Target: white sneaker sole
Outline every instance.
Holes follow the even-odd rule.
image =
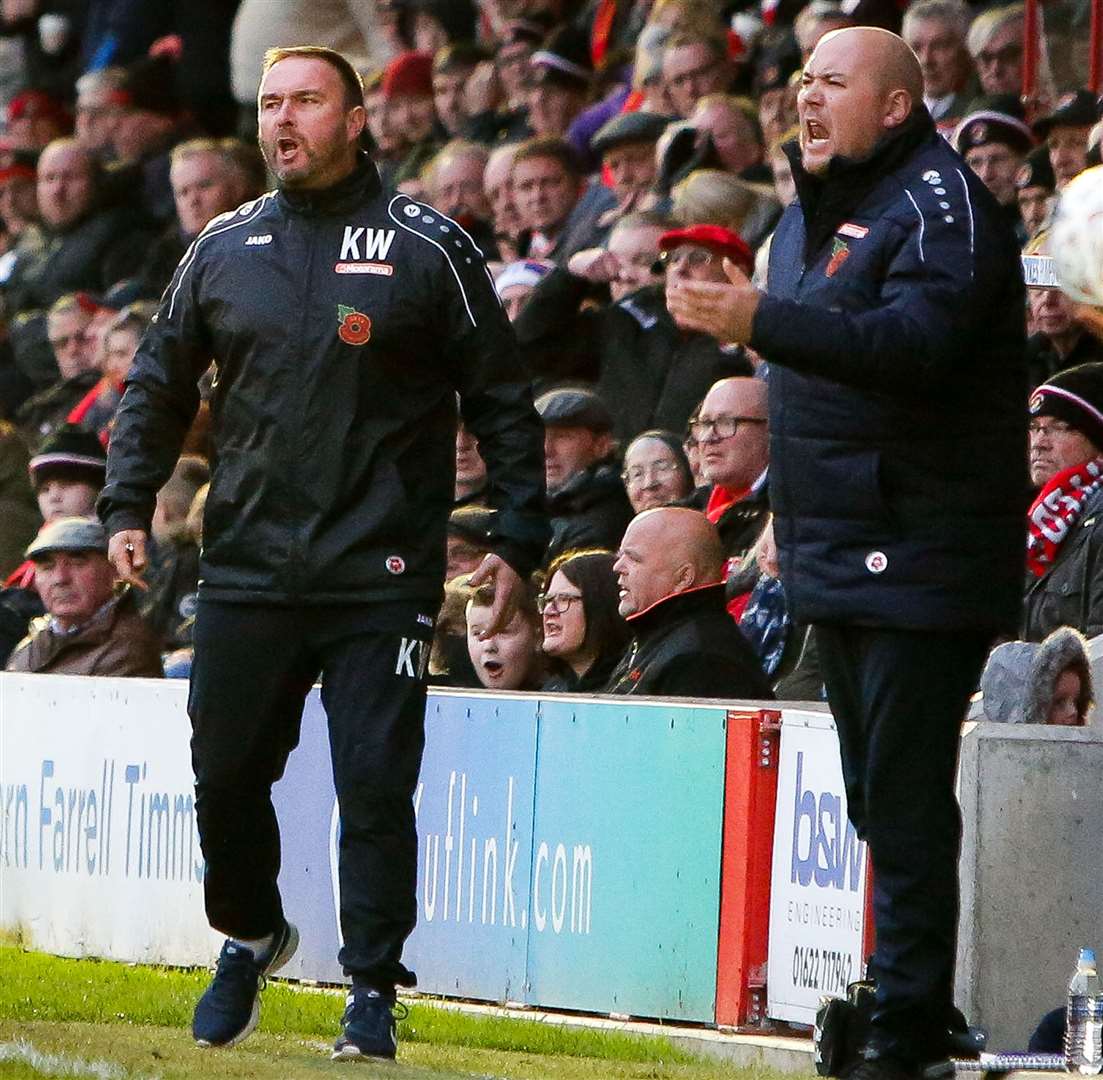
[[[391,1065],[396,1065],[395,1058],[383,1056],[369,1055],[362,1052],[355,1046],[349,1045],[336,1049],[331,1052],[330,1059],[334,1061],[341,1061],[383,1063]]]

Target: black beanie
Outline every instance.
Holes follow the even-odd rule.
[[[1079,365],[1058,373],[1035,390],[1030,399],[1029,412],[1031,417],[1050,416],[1066,422],[1090,440],[1097,449],[1103,451],[1103,362],[1093,362]]]

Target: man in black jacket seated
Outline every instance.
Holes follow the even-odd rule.
[[[716,529],[700,512],[686,508],[668,507],[651,509],[637,516],[627,528],[613,568],[618,580],[620,596],[619,612],[631,625],[635,640],[611,677],[608,693],[733,699],[773,699],[772,691],[755,655],[726,610],[722,571],[725,557]]]
[[[947,1057],[961,1022],[952,998],[959,895],[957,875],[961,822],[953,788],[961,722],[993,637],[1015,630],[1021,597],[1025,447],[1024,289],[1014,236],[991,194],[938,135],[923,103],[920,64],[902,40],[888,31],[856,26],[824,36],[803,71],[799,97],[800,145],[789,148],[799,200],[786,209],[772,241],[766,296],[730,266],[729,285],[684,282],[667,288],[670,311],[685,324],[725,340],[747,343],[770,363],[770,490],[781,576],[795,619],[814,625],[822,670],[839,733],[850,817],[872,852],[876,948],[869,967],[877,989],[869,1035],[844,1074],[851,1080],[900,1080],[917,1076],[922,1064]]]

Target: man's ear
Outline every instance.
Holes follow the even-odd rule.
[[[348,138],[360,142],[366,129],[366,109],[362,106],[358,105],[350,109],[346,115],[346,130]]]
[[[905,89],[901,88],[890,91],[887,97],[883,126],[890,129],[903,123],[912,112],[914,102],[911,93]]]
[[[615,442],[612,433],[608,432],[604,432],[595,434],[593,445],[597,460],[607,457],[614,450]]]
[[[676,568],[673,578],[673,586],[671,592],[678,593],[689,590],[697,584],[697,573],[696,568],[692,563],[688,562]]]

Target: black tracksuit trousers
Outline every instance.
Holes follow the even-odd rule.
[[[868,842],[874,875],[873,904],[876,944],[869,972],[877,984],[870,1055],[893,1056],[910,1065],[946,1057],[946,1033],[954,1023],[953,982],[959,909],[958,866],[962,823],[954,789],[961,724],[994,635],[973,631],[925,632],[817,624],[815,630],[821,668],[838,731],[850,817],[860,837]]]
[[[280,865],[280,836],[270,792],[298,741],[304,698],[320,675],[341,821],[339,860],[340,918],[344,944],[338,957],[346,973],[382,989],[415,983],[413,975],[401,963],[402,946],[416,922],[416,840],[413,800],[424,744],[425,675],[430,628],[417,621],[416,611],[383,613],[371,606],[291,607],[220,602],[200,598],[194,634],[195,653],[189,702],[198,830],[206,863],[205,902],[210,925],[231,937],[259,938],[280,927],[284,915],[276,882]]]

